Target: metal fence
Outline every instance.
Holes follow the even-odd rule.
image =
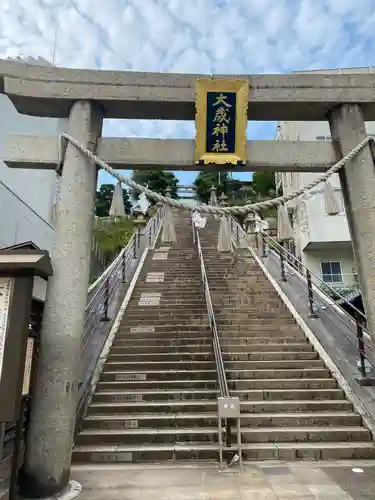
[[[361,378],[357,381],[363,385],[372,385],[373,381],[368,372],[375,369],[375,360],[369,334],[366,330],[366,315],[352,304],[336,289],[325,282],[311,271],[279,242],[264,231],[257,235],[258,243],[254,249],[260,257],[274,256],[278,263],[280,271],[280,277],[282,281],[290,281],[301,294],[306,297],[308,308],[308,315],[313,318],[322,315],[342,334],[357,353],[359,361],[358,368]],[[246,238],[246,233],[235,220],[231,218],[231,227],[233,240],[239,245],[241,238]]]
[[[79,400],[77,408],[76,432],[79,430],[81,419],[84,415],[92,395],[92,378],[110,330],[112,322],[118,311],[125,294],[125,288],[124,284],[130,281],[134,275],[139,258],[143,249],[139,247],[139,240],[135,232],[124,249],[118,255],[97,280],[90,286],[88,294],[88,303],[86,307],[86,315],[82,340],[81,363],[81,380],[79,384]],[[163,208],[160,208],[147,224],[145,231],[148,246],[152,244],[159,231],[163,216]]]

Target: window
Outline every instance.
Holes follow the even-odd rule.
[[[330,262],[322,262],[321,265],[322,277],[324,282],[327,283],[342,283],[342,276],[341,263],[337,261],[334,261]]]

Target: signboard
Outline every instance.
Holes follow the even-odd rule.
[[[13,290],[14,278],[6,277],[0,277],[0,380],[1,378],[4,359],[5,343],[8,325],[10,302]]]
[[[199,78],[196,82],[196,140],[195,163],[236,164],[246,163],[246,151],[247,141],[246,132],[248,120],[247,114],[249,91],[249,80],[234,80]]]

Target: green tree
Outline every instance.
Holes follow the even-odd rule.
[[[149,189],[159,194],[164,195],[166,194],[166,191],[169,187],[171,190],[171,198],[177,198],[177,190],[178,180],[175,175],[171,172],[162,170],[134,170],[132,174],[132,180],[137,183],[144,186],[148,186]],[[137,199],[139,194],[136,191],[132,191],[132,198]]]
[[[96,193],[95,208],[95,212],[96,216],[101,217],[105,217],[109,215],[110,208],[115,187],[113,184],[102,184],[99,189]],[[128,215],[130,213],[132,206],[127,190],[123,188],[123,195],[125,211]]]
[[[200,201],[204,203],[208,203],[210,199],[210,190],[213,185],[217,188],[217,194],[218,198],[223,192],[228,196],[228,192],[230,188],[230,181],[229,176],[227,172],[221,172],[219,177],[218,172],[205,170],[207,171],[200,171],[194,182],[196,189],[197,196]],[[220,183],[218,183],[220,177]]]
[[[275,181],[275,177],[274,173],[266,171],[262,171],[260,172],[255,172],[253,175],[253,187],[256,192],[261,196],[269,196],[273,197],[276,191]]]

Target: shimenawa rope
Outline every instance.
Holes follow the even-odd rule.
[[[193,212],[197,211],[203,213],[223,215],[245,215],[251,212],[256,212],[264,208],[269,208],[276,207],[294,199],[307,191],[312,189],[322,182],[327,181],[329,177],[336,173],[349,162],[370,142],[375,140],[373,137],[368,136],[333,166],[315,180],[301,188],[297,189],[290,193],[273,199],[254,203],[242,206],[221,207],[206,205],[199,205],[193,208],[172,198],[162,196],[135,182],[129,178],[122,175],[67,133],[63,133],[60,137],[60,148],[62,147],[63,137],[100,167],[119,181],[126,184],[137,191],[145,193],[147,197],[156,202],[160,202],[175,207]],[[62,158],[62,152],[60,150],[60,158]]]

